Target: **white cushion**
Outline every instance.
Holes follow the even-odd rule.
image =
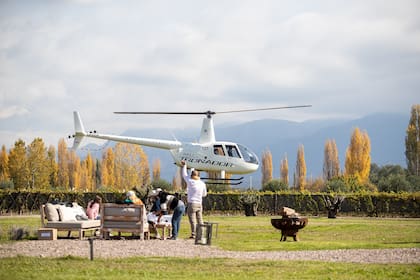
[[[78,215],[83,216],[87,216],[85,211],[84,208],[76,203],[77,204],[73,204],[73,211],[75,216]]]
[[[60,205],[59,208],[60,217],[60,221],[77,221],[76,218],[73,207],[67,207],[63,205]]]
[[[45,206],[45,214],[48,221],[59,221],[60,219],[59,213],[58,210],[58,206],[60,205],[54,205],[50,203],[47,203]]]

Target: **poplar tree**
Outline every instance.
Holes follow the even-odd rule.
[[[15,142],[14,147],[10,150],[9,157],[9,167],[10,177],[14,184],[14,187],[18,190],[24,189],[24,188],[28,187],[29,180],[29,171],[27,162],[26,153],[25,142],[21,139]]]
[[[178,167],[176,172],[175,175],[172,180],[173,190],[177,192],[180,192],[183,188],[183,182],[181,172],[182,174],[182,169],[179,167]]]
[[[97,159],[94,161],[96,162],[95,175],[95,189],[99,188],[101,186],[101,182],[102,170],[101,161]]]
[[[116,188],[121,190],[125,190],[130,189],[134,187],[141,187],[145,186],[150,183],[150,171],[147,159],[147,157],[140,145],[135,145],[123,143],[118,143],[115,147],[115,172]]]
[[[352,134],[350,144],[346,151],[345,172],[345,176],[354,176],[358,181],[358,182],[363,184],[368,182],[370,170],[371,161],[370,150],[370,140],[368,135],[366,131],[361,132],[359,128],[355,128]]]
[[[82,190],[81,185],[81,166],[80,159],[76,154],[74,150],[72,150],[68,155],[68,164],[69,182],[69,186],[70,190],[75,191]]]
[[[324,180],[328,181],[332,179],[333,178],[338,177],[340,173],[340,170],[338,154],[337,148],[335,140],[332,140],[328,139],[325,144],[324,147],[324,157],[323,174]]]
[[[152,174],[153,181],[157,181],[160,180],[161,168],[161,163],[159,159],[155,159],[153,162],[152,166],[152,170],[153,176]]]
[[[27,160],[30,178],[29,177],[31,189],[45,190],[50,188],[49,182],[49,178],[50,172],[49,167],[49,163],[47,155],[47,151],[43,141],[41,138],[35,138],[32,142],[27,149]]]
[[[52,145],[50,145],[47,152],[48,163],[49,175],[49,183],[50,187],[54,188],[57,186],[58,182],[58,165],[56,161],[56,151],[54,146]]]
[[[90,151],[82,162],[81,164],[80,175],[80,186],[82,190],[91,192],[94,190],[95,178],[95,167],[92,156],[91,157]]]
[[[304,154],[304,147],[303,145],[299,145],[297,154],[296,169],[296,188],[300,191],[304,191],[306,183],[306,166]]]
[[[409,123],[406,132],[405,144],[406,148],[405,152],[408,172],[411,175],[420,176],[420,104],[412,105],[411,111],[411,115]]]
[[[69,171],[68,161],[69,155],[66,143],[64,139],[63,138],[59,140],[58,147],[57,161],[58,167],[58,186],[59,186],[67,190],[69,187],[70,176]]]
[[[272,157],[271,153],[268,149],[264,151],[262,155],[262,169],[261,167],[262,173],[262,186],[263,186],[267,183],[272,180],[272,169],[273,171],[272,162]]]
[[[94,161],[90,152],[89,152],[87,156],[84,161],[85,161],[85,165],[87,177],[86,187],[85,188],[89,191],[94,191],[95,187],[95,173],[96,173]]]
[[[107,186],[113,188],[115,187],[115,158],[113,150],[110,146],[104,153],[102,159],[102,167],[101,178],[102,184],[103,186]]]
[[[285,183],[287,185],[289,185],[289,176],[288,171],[289,171],[287,155],[285,155],[285,156],[281,161],[280,173],[281,177],[281,181]]]
[[[5,182],[9,181],[10,177],[9,170],[9,159],[7,151],[5,145],[2,145],[2,148],[0,154],[0,182]]]

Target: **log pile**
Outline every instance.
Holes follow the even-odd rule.
[[[293,237],[294,241],[298,241],[298,231],[306,226],[308,222],[308,219],[304,217],[301,217],[299,213],[297,213],[294,209],[286,207],[282,207],[281,211],[282,219],[275,218],[271,219],[271,225],[277,229],[281,230],[281,237],[280,241],[286,241],[288,236]]]

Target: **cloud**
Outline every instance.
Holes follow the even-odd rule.
[[[10,107],[1,108],[3,109],[0,111],[0,119],[4,119],[11,118],[11,117],[24,115],[28,113],[28,111],[26,108],[15,106],[12,106]]]
[[[313,104],[311,109],[291,110],[234,116],[217,116],[217,121],[241,121],[269,117],[299,120],[338,117],[358,117],[379,111],[408,112],[411,104],[418,101],[417,92],[420,85],[420,20],[417,13],[420,7],[419,1],[405,1],[397,4],[393,1],[354,1],[348,2],[324,1],[320,3],[309,1],[239,1],[199,3],[195,1],[167,2],[109,1],[36,1],[26,5],[13,1],[0,3],[0,118],[9,120],[1,126],[10,132],[23,133],[22,125],[29,124],[46,135],[64,134],[72,130],[72,110],[79,110],[88,124],[101,131],[119,132],[140,126],[181,127],[200,124],[196,118],[178,119],[162,117],[145,118],[114,116],[113,111],[159,111],[214,110],[219,111],[288,105]]]

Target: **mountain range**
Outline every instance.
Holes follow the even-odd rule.
[[[215,125],[216,140],[237,142],[243,144],[251,149],[260,157],[265,149],[272,153],[273,165],[273,178],[280,178],[280,161],[287,155],[289,166],[289,179],[292,184],[298,147],[301,143],[304,147],[308,178],[317,178],[322,176],[324,145],[327,139],[335,139],[337,146],[341,168],[343,168],[345,160],[345,152],[350,142],[351,134],[356,127],[367,132],[371,142],[371,162],[379,165],[394,164],[405,167],[405,142],[406,130],[409,120],[409,115],[385,113],[379,113],[352,120],[341,120],[333,119],[299,122],[271,119],[266,119],[232,125]],[[170,182],[177,171],[169,152],[154,148],[142,147],[148,156],[150,166],[155,159],[161,160],[161,178]],[[151,138],[171,139],[167,129],[140,129],[138,130],[127,130],[122,134],[127,136]],[[176,131],[178,141],[197,141],[201,129],[184,129]],[[246,188],[251,187],[258,189],[261,184],[261,170],[245,177],[242,187]],[[89,150],[97,158],[101,158],[101,148],[94,144],[89,144],[79,151],[79,156],[84,157]],[[107,143],[103,146],[113,146],[115,143]]]

